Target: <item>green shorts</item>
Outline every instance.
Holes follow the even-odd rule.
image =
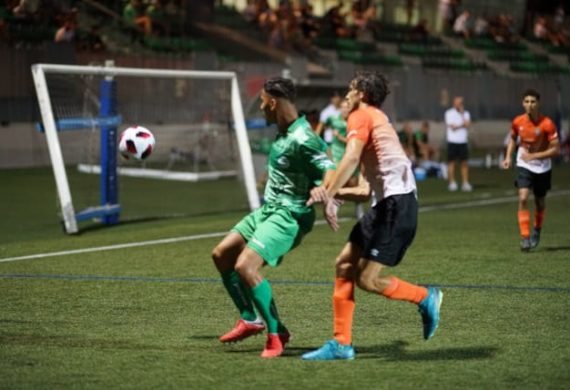
[[[281,261],[283,256],[298,245],[299,245],[303,238],[312,228],[315,217],[314,209],[309,213],[294,216],[289,210],[283,207],[265,204],[260,208],[250,213],[234,226],[231,230],[241,235],[247,242],[248,247],[260,255],[266,263],[273,267],[277,266]]]

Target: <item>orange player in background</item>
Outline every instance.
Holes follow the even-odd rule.
[[[556,156],[561,152],[556,127],[552,120],[539,112],[540,94],[534,90],[527,90],[523,95],[522,103],[525,113],[516,117],[512,122],[511,135],[507,148],[506,157],[503,163],[503,168],[507,169],[511,167],[511,157],[516,145],[518,137],[520,141],[516,157],[517,177],[515,184],[518,189],[518,221],[521,238],[521,251],[528,251],[538,246],[546,208],[545,200],[547,192],[551,187],[551,158]],[[534,224],[532,236],[530,232],[530,211],[528,205],[530,189],[533,190],[535,202]]]

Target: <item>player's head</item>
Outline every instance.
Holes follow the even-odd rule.
[[[524,109],[527,114],[536,114],[538,111],[539,103],[540,99],[540,95],[537,91],[532,89],[528,89],[523,93],[522,100],[522,104]]]
[[[349,102],[353,109],[357,108],[358,103],[362,102],[372,106],[380,108],[387,96],[390,92],[387,79],[380,72],[374,71],[362,71],[357,73],[350,83],[347,98]]]
[[[342,99],[340,106],[340,111],[342,118],[346,120],[351,111],[351,107],[347,99]]]
[[[343,96],[337,91],[334,91],[331,97],[331,105],[332,103],[335,107],[340,108],[341,105],[343,100]]]
[[[270,123],[277,123],[281,111],[294,107],[293,102],[296,96],[296,90],[292,80],[280,77],[275,77],[267,80],[264,84],[261,94],[261,104],[260,108],[264,113],[266,120]]]

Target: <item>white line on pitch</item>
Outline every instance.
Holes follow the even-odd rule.
[[[71,250],[44,253],[15,257],[0,259],[0,263],[43,258],[104,251],[145,246],[156,245],[218,237],[226,235],[229,232],[216,232],[210,233],[187,236],[137,242],[104,246]],[[465,202],[430,206],[420,207],[419,212],[428,212],[438,210],[443,210],[467,208],[513,202],[519,198],[515,196],[480,200]],[[561,190],[559,191],[553,191],[547,196],[550,198],[559,196],[570,195],[570,190]],[[321,225],[327,223],[323,220],[319,220],[314,224]],[[349,218],[341,218],[340,221],[345,221],[350,220]]]

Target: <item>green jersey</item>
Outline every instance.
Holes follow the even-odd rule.
[[[346,137],[347,131],[347,123],[340,113],[338,116],[329,117],[326,122],[325,125],[337,131],[341,136]],[[331,150],[334,162],[337,162],[341,160],[343,155],[346,148],[346,144],[340,140],[335,136],[331,145]]]
[[[293,213],[300,214],[310,212],[311,208],[304,205],[310,196],[310,190],[321,183],[325,170],[335,169],[335,166],[326,154],[326,144],[312,129],[305,117],[300,117],[288,127],[286,134],[278,134],[270,149],[268,164],[268,178],[264,194],[266,204],[284,206]]]

